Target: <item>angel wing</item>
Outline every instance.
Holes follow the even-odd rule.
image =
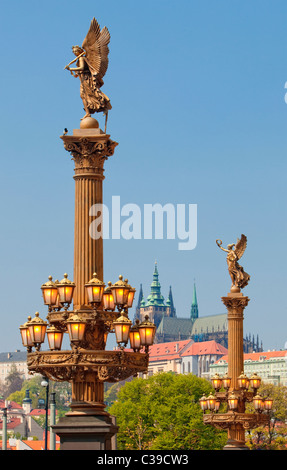
[[[99,87],[103,85],[103,81],[102,79],[106,72],[108,67],[108,58],[109,50],[108,46],[110,39],[110,34],[107,28],[105,26],[101,31],[99,24],[94,17],[91,22],[89,30],[83,42],[82,47],[86,52],[86,60],[92,74],[97,76],[97,79]]]
[[[237,239],[237,241],[234,250],[239,260],[242,257],[245,251],[247,244],[247,237],[243,234],[242,234],[240,239]]]

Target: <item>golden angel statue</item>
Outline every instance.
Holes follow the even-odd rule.
[[[239,265],[238,261],[243,255],[245,251],[247,244],[247,237],[242,234],[240,239],[237,239],[236,244],[231,244],[227,245],[227,249],[222,248],[222,240],[216,240],[217,245],[224,251],[227,252],[227,259],[228,269],[232,282],[232,287],[237,287],[240,289],[245,287],[248,283],[250,279],[250,275],[245,272],[243,268]]]
[[[108,61],[110,34],[106,26],[101,30],[99,25],[95,18],[92,19],[89,30],[81,46],[73,46],[72,50],[77,58],[73,60],[64,68],[70,71],[74,77],[79,77],[80,81],[80,95],[84,105],[85,115],[82,119],[88,117],[96,112],[103,112],[107,118],[108,112],[112,107],[109,99],[100,89],[104,84],[103,79],[108,67]],[[77,61],[76,67],[69,66]]]

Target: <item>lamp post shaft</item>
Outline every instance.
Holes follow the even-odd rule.
[[[222,298],[222,300],[228,311],[228,374],[231,378],[231,382],[230,391],[239,391],[238,378],[244,369],[243,335],[243,330],[244,308],[247,306],[249,299],[240,292],[236,293],[231,292],[227,296]],[[227,447],[231,447],[238,448],[245,447],[245,431],[243,425],[239,423],[237,423],[228,427],[228,442]],[[238,410],[241,414],[245,412],[245,402],[239,399]]]
[[[86,290],[84,286],[89,280],[95,271],[99,279],[103,280],[103,238],[97,231],[93,232],[93,222],[98,215],[98,210],[96,210],[96,205],[101,208],[103,201],[103,195],[104,163],[106,159],[114,153],[114,149],[117,143],[110,140],[110,136],[104,133],[97,127],[89,129],[75,129],[72,135],[64,135],[61,137],[64,142],[65,149],[71,153],[75,164],[74,172],[75,186],[75,209],[74,242],[74,281],[76,285],[73,301],[74,305],[74,311],[88,308],[88,302]],[[102,228],[102,222],[99,228]]]
[[[74,242],[74,281],[76,285],[74,297],[74,308],[77,309],[85,308],[88,303],[86,290],[84,286],[94,272],[96,272],[99,279],[103,280],[103,240],[100,236],[97,240],[89,234],[92,221],[91,210],[96,204],[102,204],[102,180],[99,176],[91,174],[75,174],[75,219]]]

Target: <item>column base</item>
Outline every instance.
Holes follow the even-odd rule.
[[[81,414],[79,410],[75,412],[69,412],[65,417],[61,418],[57,424],[52,426],[53,432],[57,434],[60,438],[60,450],[115,450],[116,446],[116,440],[115,435],[118,431],[118,428],[115,423],[115,417],[113,417],[106,412],[101,411],[97,414],[90,414],[90,412],[85,413],[84,410]]]
[[[223,449],[224,450],[251,450],[246,446],[245,441],[240,441],[232,439],[228,439],[227,443],[226,444]]]

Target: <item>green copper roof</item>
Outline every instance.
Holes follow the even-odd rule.
[[[159,280],[159,276],[157,267],[157,263],[155,263],[155,267],[153,275],[153,280],[151,284],[151,292],[146,301],[145,306],[165,306],[164,299],[164,298],[161,294],[161,286]]]

